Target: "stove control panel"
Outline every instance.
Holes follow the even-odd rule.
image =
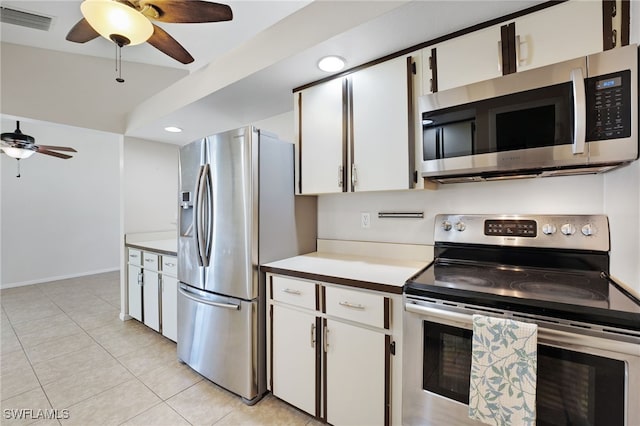
[[[572,249],[604,251],[609,251],[609,228],[607,216],[601,215],[459,215],[449,214],[436,216],[434,238],[435,242],[475,244]]]

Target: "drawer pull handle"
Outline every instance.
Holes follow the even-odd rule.
[[[134,258],[138,258],[138,254],[130,254],[129,257]]]
[[[286,288],[282,290],[285,294],[286,293],[294,295],[301,295],[302,293],[298,290]]]
[[[365,306],[364,306],[360,304],[354,304],[347,301],[343,301],[345,302],[339,302],[339,305],[349,308],[360,310],[365,310]]]
[[[164,266],[173,267],[175,266],[175,263],[164,263]]]
[[[147,262],[151,262],[155,260],[152,258],[145,258],[144,260]]]

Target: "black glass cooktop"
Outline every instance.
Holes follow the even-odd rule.
[[[598,270],[583,270],[541,267],[537,266],[517,266],[494,262],[481,262],[457,259],[438,258],[423,271],[408,281],[404,293],[478,305],[524,312],[579,321],[640,330],[640,302],[623,288],[610,280],[607,274]]]

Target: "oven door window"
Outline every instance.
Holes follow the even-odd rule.
[[[538,345],[538,356],[537,394],[536,398],[537,426],[567,426],[571,425],[594,426],[605,424],[609,426],[624,426],[624,412],[626,364],[622,361],[602,357],[544,345]],[[423,320],[424,341],[423,358],[423,389],[430,392],[467,404],[469,400],[469,388],[471,363],[472,331]]]

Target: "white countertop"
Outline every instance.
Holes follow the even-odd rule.
[[[127,246],[139,248],[145,250],[160,252],[167,254],[177,255],[177,239],[166,239],[164,240],[141,241],[131,242],[127,243]]]
[[[402,260],[381,258],[366,256],[316,252],[264,264],[263,266],[273,270],[280,270],[298,273],[371,283],[397,287],[402,287],[409,278],[428,265],[430,260],[419,261],[413,260]]]

